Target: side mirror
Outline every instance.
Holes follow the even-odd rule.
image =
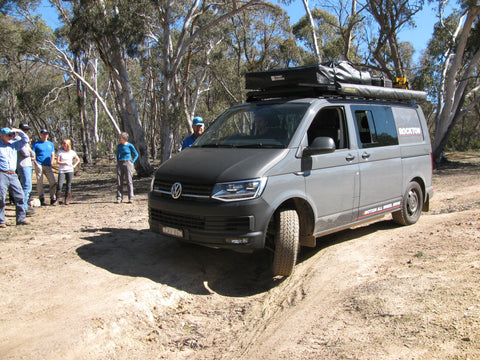
[[[313,141],[311,145],[303,150],[303,157],[306,157],[319,154],[322,154],[334,152],[336,148],[335,143],[333,139],[329,137],[318,137],[313,140]]]

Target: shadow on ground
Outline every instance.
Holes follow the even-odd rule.
[[[135,277],[144,277],[192,294],[206,295],[210,294],[209,289],[223,296],[244,297],[266,292],[282,281],[272,277],[271,269],[272,254],[266,251],[259,251],[252,254],[243,254],[232,251],[215,249],[181,243],[154,233],[147,229],[139,230],[108,228],[84,230],[85,236],[81,237],[91,243],[77,248],[77,253],[83,260],[116,274]],[[382,230],[390,229],[397,226],[391,221],[382,221],[363,227],[326,236],[318,239],[316,248],[312,249],[303,248],[298,262],[305,261],[330,246]]]

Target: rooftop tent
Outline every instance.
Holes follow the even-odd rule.
[[[248,94],[249,101],[253,101],[273,97],[296,97],[332,95],[402,100],[416,100],[421,101],[426,99],[426,93],[421,91],[414,91],[402,89],[392,88],[392,81],[382,76],[372,75],[370,72],[356,69],[352,64],[346,61],[340,62],[331,62],[310,66],[279,69],[261,72],[251,72],[246,74],[246,89],[255,90]]]

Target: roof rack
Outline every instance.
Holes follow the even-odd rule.
[[[255,90],[247,93],[248,102],[263,100],[271,98],[287,98],[333,96],[378,99],[398,100],[403,101],[407,100],[422,101],[426,100],[426,93],[422,91],[415,91],[392,87],[392,81],[381,75],[372,75],[367,71],[360,71],[347,61],[331,62],[309,66],[279,69],[261,72],[251,72],[246,74],[246,89]],[[406,84],[406,79],[402,79]]]
[[[338,84],[335,86],[325,86],[314,84],[306,84],[300,83],[295,85],[291,85],[287,88],[280,87],[273,87],[268,89],[252,91],[247,93],[247,101],[252,102],[275,98],[293,98],[310,97],[333,96],[361,98],[373,99],[396,100],[404,101],[407,100],[422,101],[426,100],[426,92],[422,91],[418,91],[395,88],[389,88],[370,85],[352,84]]]

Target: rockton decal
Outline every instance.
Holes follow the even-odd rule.
[[[397,200],[397,202],[387,204],[365,210],[357,219],[360,219],[366,217],[384,212],[395,208],[399,208],[401,206],[401,202]]]
[[[421,128],[417,127],[411,127],[407,128],[399,128],[399,136],[417,136],[422,135],[422,133]]]

